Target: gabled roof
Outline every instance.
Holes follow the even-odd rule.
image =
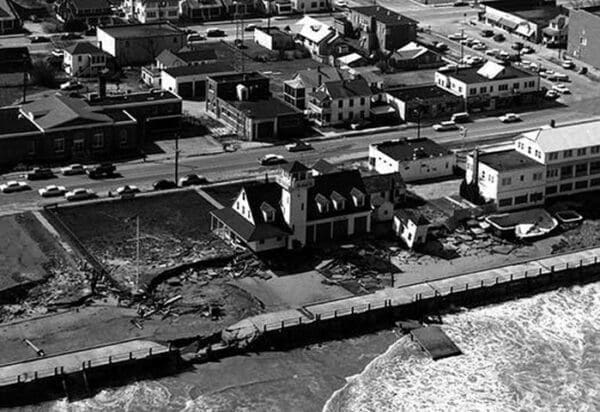
[[[307,220],[310,221],[329,217],[338,216],[361,212],[370,210],[368,196],[359,170],[345,170],[328,174],[320,175],[314,177],[314,185],[308,190],[307,209]],[[347,200],[345,203],[345,208],[341,210],[330,209],[329,212],[321,213],[318,209],[316,200],[318,195],[321,195],[328,199],[332,198],[334,192],[336,192]],[[352,200],[352,192],[358,190],[366,196],[363,206],[356,206]]]
[[[399,218],[404,225],[409,221],[411,221],[417,225],[427,225],[431,223],[427,218],[417,211],[413,209],[402,209],[395,212],[395,216]]]
[[[541,150],[545,153],[581,148],[600,145],[600,121],[594,121],[579,124],[564,126],[553,127],[546,126],[531,132],[523,133],[522,136],[534,141],[538,144]]]
[[[100,123],[112,123],[113,119],[109,116],[105,114],[93,111],[83,100],[72,98],[58,94],[26,104],[22,108],[23,112],[33,114],[35,123],[44,129],[50,129],[62,126],[66,124],[72,125],[77,124]]]
[[[334,172],[339,171],[337,167],[331,163],[323,159],[319,159],[316,163],[312,165],[311,169],[315,171],[320,174],[325,174]]]
[[[341,99],[355,97],[365,97],[370,96],[373,94],[367,82],[362,77],[350,80],[327,82],[324,83],[323,90],[333,99]]]
[[[205,48],[207,49],[197,49],[193,50],[187,49],[183,49],[176,52],[166,49],[161,52],[156,58],[164,67],[171,67],[177,64],[178,62],[189,63],[209,61],[218,59],[216,52],[214,49]]]
[[[262,184],[246,186],[241,189],[245,192],[248,204],[250,208],[254,223],[254,229],[251,235],[245,240],[250,241],[258,240],[282,235],[291,233],[290,229],[284,220],[280,205],[282,189],[280,185],[275,182],[267,182]],[[262,212],[263,204],[268,204],[275,212],[275,218],[273,222],[266,222]]]
[[[102,50],[89,42],[78,42],[66,48],[65,47],[65,51],[72,55],[85,54],[105,54]]]
[[[98,9],[106,9],[110,10],[110,3],[106,0],[70,0],[77,10]]]
[[[394,52],[393,55],[394,58],[400,60],[408,60],[417,58],[427,53],[434,53],[427,48],[414,42],[410,42]]]
[[[27,117],[22,115],[19,107],[2,107],[0,110],[0,139],[5,136],[22,133],[26,133],[39,132],[39,130],[33,122]]]
[[[294,75],[294,79],[300,79],[303,83],[305,87],[315,88],[319,86],[319,78],[320,76],[321,82],[336,81],[347,79],[351,77],[349,73],[334,67],[328,66],[320,66],[315,69],[307,69],[299,71]]]
[[[406,185],[400,173],[394,172],[395,173],[381,174],[376,174],[368,176],[363,176],[363,181],[368,195],[388,191],[399,188],[404,189]]]
[[[309,168],[302,163],[298,161],[292,161],[294,162],[284,164],[280,166],[280,169],[288,173],[306,172],[310,170]]]

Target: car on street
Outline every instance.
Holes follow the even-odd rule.
[[[25,182],[21,181],[8,181],[7,183],[3,184],[0,185],[0,191],[4,193],[10,193],[23,191],[28,190],[30,189],[29,185]]]
[[[152,186],[155,191],[172,189],[177,188],[177,183],[173,181],[165,179],[160,179],[162,180],[155,181]]]
[[[495,48],[494,49],[490,49],[486,50],[485,54],[489,56],[493,56],[494,57],[500,54],[500,50]]]
[[[65,199],[69,201],[71,201],[86,200],[95,198],[96,196],[95,192],[91,189],[83,188],[77,188],[75,189],[70,191],[65,194]]]
[[[556,73],[552,70],[543,70],[545,71],[540,71],[539,75],[543,78],[548,78],[555,75]]]
[[[248,24],[244,29],[244,31],[249,32],[254,31],[258,26],[255,24]]]
[[[38,168],[40,167],[32,169],[30,172],[27,173],[27,179],[30,180],[38,180],[49,179],[55,177],[55,176],[51,169],[47,168]]]
[[[298,152],[311,150],[313,149],[312,144],[301,141],[297,141],[297,142],[286,145],[286,150],[289,152]]]
[[[504,123],[510,123],[517,122],[521,121],[521,119],[517,114],[513,113],[507,113],[504,115],[499,117],[499,120]]]
[[[505,36],[503,34],[499,33],[493,36],[493,40],[497,42],[502,42],[506,40]]]
[[[214,28],[210,28],[206,30],[206,37],[224,37],[226,34],[222,29]]]
[[[455,1],[453,4],[454,7],[461,7],[468,6],[469,3],[467,1],[463,1],[459,0],[460,1]]]
[[[562,67],[566,69],[574,69],[575,67],[575,65],[573,61],[569,60],[564,60],[561,64]]]
[[[554,90],[548,90],[544,96],[546,100],[554,100],[561,96],[560,95],[560,94]]]
[[[84,88],[83,84],[75,80],[70,80],[66,82],[61,84],[60,87],[61,90],[65,91],[80,90]]]
[[[57,57],[61,57],[61,59],[64,55],[64,50],[59,48],[54,48],[51,53],[52,56]]]
[[[137,186],[131,185],[126,185],[119,187],[115,190],[118,195],[122,195],[135,194],[140,192],[140,190]]]
[[[206,37],[196,33],[197,34],[189,34],[187,37],[188,44],[189,43],[200,42],[206,40]]]
[[[98,165],[86,168],[86,172],[90,178],[96,178],[109,177],[114,175],[116,171],[116,167],[111,163],[105,162],[107,163],[102,163]]]
[[[533,48],[526,46],[520,50],[520,54],[522,55],[527,54],[531,54],[535,53],[535,50]]]
[[[448,45],[442,42],[438,42],[433,46],[439,51],[444,51],[448,50]]]
[[[522,49],[523,49],[524,45],[522,42],[514,42],[511,46],[512,49],[518,51]]]
[[[179,186],[184,187],[198,185],[200,185],[208,183],[208,179],[206,177],[196,174],[189,174],[179,179]]]
[[[557,84],[553,86],[552,85],[552,90],[553,90],[560,94],[569,94],[571,93],[569,89],[563,84]]]
[[[560,81],[564,82],[565,81],[569,81],[569,76],[565,74],[556,72],[547,76],[547,79],[554,82],[556,81]]]
[[[474,43],[472,47],[474,50],[483,51],[487,49],[487,46],[485,44],[481,43]]]
[[[65,167],[61,168],[61,173],[66,176],[72,175],[76,175],[85,174],[86,170],[84,166],[80,164],[72,164]]]
[[[580,74],[584,75],[588,73],[588,68],[586,67],[580,67],[578,71],[578,74]]]
[[[283,156],[275,154],[268,154],[259,159],[260,164],[264,166],[282,164],[287,162]]]
[[[458,125],[453,121],[442,121],[441,123],[433,125],[433,129],[436,131],[445,131],[458,130]]]
[[[48,37],[42,36],[31,36],[29,39],[32,44],[35,43],[45,43],[50,42],[50,39]]]
[[[447,36],[449,38],[447,39],[458,41],[466,39],[466,37],[463,33],[457,32],[458,33],[453,33]]]
[[[63,186],[52,185],[48,185],[48,186],[39,189],[38,192],[40,196],[45,197],[50,197],[63,196],[66,192],[66,188]]]
[[[493,37],[495,33],[494,34],[493,30],[485,29],[480,32],[481,36],[486,38]]]
[[[70,33],[65,33],[60,36],[60,39],[63,40],[73,40],[82,39],[82,37],[81,35],[77,33],[69,32]]]

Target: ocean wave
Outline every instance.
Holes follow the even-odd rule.
[[[348,379],[348,383],[331,397],[324,407],[324,411],[387,411],[410,410],[446,411],[495,410],[600,410],[600,285],[589,285],[554,291],[529,298],[444,316],[444,330],[465,353],[461,356],[432,362],[410,339],[402,338],[368,365],[361,374]]]

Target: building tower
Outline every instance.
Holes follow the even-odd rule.
[[[277,178],[278,183],[282,187],[281,208],[284,219],[293,232],[289,239],[288,248],[296,248],[305,245],[306,241],[306,230],[308,199],[308,191],[314,184],[314,180],[310,169],[300,162],[296,161],[282,166],[281,173]]]

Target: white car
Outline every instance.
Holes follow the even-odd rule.
[[[49,185],[44,188],[39,189],[38,192],[40,196],[45,197],[49,197],[62,196],[66,193],[66,189],[64,186],[50,185]]]
[[[457,124],[453,121],[443,121],[443,122],[433,125],[433,129],[436,131],[443,131],[458,130],[458,128]]]
[[[535,50],[530,47],[526,46],[522,48],[519,53],[522,55],[529,54],[531,54],[535,52]]]
[[[448,38],[451,40],[462,40],[466,39],[466,36],[463,34],[459,32],[455,33],[448,35]]]
[[[508,123],[517,122],[521,120],[521,119],[517,114],[513,113],[507,113],[504,115],[499,117],[499,120],[504,123]]]
[[[561,65],[563,68],[567,69],[571,69],[575,68],[575,64],[570,60],[564,60]]]
[[[286,161],[284,157],[280,155],[272,154],[268,154],[263,157],[263,158],[259,159],[260,164],[264,166],[269,165],[275,165],[279,164],[286,163]]]
[[[79,90],[84,88],[83,84],[77,81],[72,80],[61,84],[60,87],[61,90],[68,91],[75,90]]]
[[[486,50],[485,54],[489,56],[493,56],[494,57],[499,55],[500,54],[500,50],[495,48],[494,49],[490,49]]]
[[[553,90],[561,94],[569,94],[571,93],[569,89],[563,84],[557,84],[552,87],[552,91]]]
[[[65,198],[69,201],[85,200],[94,198],[96,195],[94,191],[90,189],[80,188],[78,188],[68,192],[65,194]]]
[[[472,47],[474,50],[483,51],[487,49],[487,46],[485,44],[479,43],[475,43]]]
[[[136,186],[132,185],[126,185],[124,186],[118,187],[115,192],[119,195],[132,194],[139,193],[140,189]]]
[[[85,174],[86,171],[84,166],[80,164],[71,164],[71,165],[61,168],[61,173],[66,176],[69,175],[74,175]]]
[[[10,193],[22,191],[31,189],[27,183],[20,181],[8,181],[7,183],[3,184],[0,185],[0,191],[4,193]]]

